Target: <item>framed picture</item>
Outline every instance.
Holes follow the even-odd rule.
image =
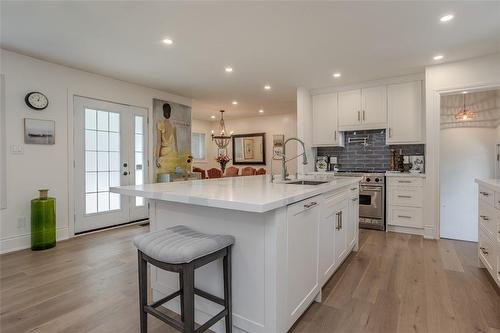
[[[223,155],[227,155],[227,151],[226,148],[218,148],[217,151],[217,155],[219,156]]]
[[[284,145],[284,135],[282,134],[278,135],[273,135],[273,159],[276,160],[281,160],[283,155]]]
[[[49,120],[42,120],[38,119],[24,118],[24,140],[25,144],[33,144],[50,145],[55,144],[55,121]]]
[[[233,162],[234,165],[250,165],[254,164],[257,165],[266,165],[265,154],[265,133],[255,133],[253,134],[249,134],[233,135],[232,140]]]

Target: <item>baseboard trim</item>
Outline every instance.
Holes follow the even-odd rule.
[[[31,234],[27,233],[29,234],[18,235],[11,237],[5,238],[0,240],[0,254],[2,254],[22,250],[31,248]],[[69,227],[61,228],[56,229],[56,240],[59,241],[64,240],[69,238]]]

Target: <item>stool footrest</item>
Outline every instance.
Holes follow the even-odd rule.
[[[196,328],[195,333],[198,333],[206,331],[208,329],[221,319],[227,315],[227,309],[225,309],[223,310],[213,317],[206,322],[197,329]]]
[[[181,295],[181,290],[179,290],[149,305],[150,307],[155,308],[171,300],[176,297]]]
[[[202,290],[195,288],[194,289],[194,293],[197,295],[207,299],[211,301],[220,305],[225,306],[225,302],[223,299],[216,296],[208,293]]]
[[[150,314],[166,323],[171,326],[182,332],[184,329],[184,324],[181,322],[174,319],[163,313],[152,307],[147,305],[148,306],[144,306],[144,311]]]

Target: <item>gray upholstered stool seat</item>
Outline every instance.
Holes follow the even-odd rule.
[[[197,232],[183,225],[178,225],[169,228],[138,236],[134,240],[135,246],[146,255],[156,260],[167,263],[175,264],[188,263],[196,259],[212,253],[216,252],[233,244],[235,240],[233,236],[227,235],[213,235]]]

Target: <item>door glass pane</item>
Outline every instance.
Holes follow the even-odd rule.
[[[135,116],[135,152],[134,156],[135,164],[135,184],[140,185],[144,184],[144,116]],[[136,197],[136,206],[144,206],[144,198],[140,197]]]
[[[121,208],[120,196],[116,194],[110,194],[109,189],[110,186],[120,186],[120,113],[97,110],[85,109],[85,213],[90,214],[100,212],[104,212]]]

